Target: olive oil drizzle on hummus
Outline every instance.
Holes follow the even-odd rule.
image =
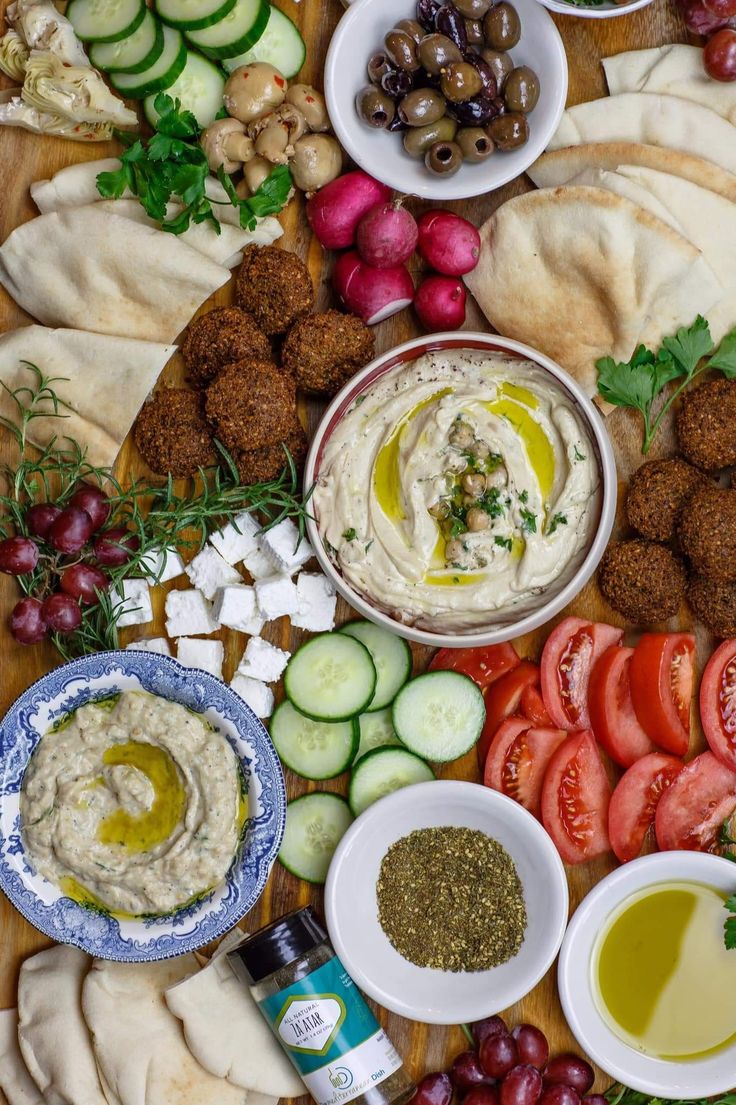
[[[419,403],[404,415],[394,430],[389,440],[380,451],[374,464],[373,483],[377,500],[387,517],[394,522],[404,521],[407,517],[401,496],[400,453],[401,438],[409,423],[422,411],[444,397],[453,393],[453,388],[445,388]]]
[[[104,765],[125,765],[142,773],[150,783],[153,790],[153,803],[144,812],[136,814],[120,806],[100,823],[97,838],[104,844],[117,844],[131,853],[145,852],[166,840],[183,818],[186,810],[186,792],[177,766],[168,752],[157,746],[130,741],[124,744],[115,744],[104,751],[103,758]]]

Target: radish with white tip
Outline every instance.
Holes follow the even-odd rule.
[[[338,258],[333,274],[333,286],[344,306],[351,312],[357,315],[369,326],[381,322],[409,306],[414,301],[414,284],[408,271],[403,265],[386,268],[375,268],[366,264],[356,251],[351,251]]]
[[[451,276],[462,276],[476,267],[480,255],[481,241],[477,228],[467,220],[449,211],[437,209],[424,212],[418,223],[418,251],[422,257],[436,272]]]
[[[391,198],[392,190],[359,169],[343,175],[332,181],[315,193],[309,200],[306,206],[307,218],[317,239],[325,249],[344,249],[354,245],[357,225],[365,214],[378,204],[387,202]]]

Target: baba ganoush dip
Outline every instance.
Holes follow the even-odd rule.
[[[508,623],[530,611],[535,596],[545,589],[551,596],[569,580],[584,558],[598,522],[601,502],[599,469],[592,439],[572,399],[553,377],[531,362],[476,350],[433,352],[393,369],[360,395],[327,440],[313,501],[324,547],[350,585],[399,621],[436,630],[469,631],[480,625]]]
[[[125,691],[116,699],[81,706],[59,727],[42,736],[23,777],[20,800],[21,829],[29,860],[36,870],[75,899],[121,914],[166,914],[222,882],[238,847],[241,823],[241,780],[237,757],[225,738],[184,706],[145,692]]]

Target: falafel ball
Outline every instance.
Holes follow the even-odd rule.
[[[247,485],[276,479],[288,463],[283,446],[279,443],[259,449],[238,452],[234,458],[239,472],[241,483]],[[292,457],[298,471],[302,470],[308,447],[307,435],[299,424],[288,436],[284,442]]]
[[[698,467],[711,471],[736,464],[736,380],[720,378],[708,382],[686,393],[679,408],[676,419],[676,429],[680,450],[688,461]]]
[[[704,474],[680,458],[675,457],[667,459],[654,460],[644,464],[632,475],[626,501],[626,512],[629,525],[649,540],[665,542],[674,539],[678,514],[688,497],[699,487],[708,485],[709,481]]]
[[[600,566],[598,580],[601,592],[612,607],[628,620],[636,623],[649,624],[666,620],[677,613],[685,593],[686,577],[682,563],[668,548],[656,543],[637,538],[613,543],[608,547]]]
[[[294,380],[270,362],[247,359],[228,365],[209,386],[206,392],[206,413],[218,439],[234,454],[277,444],[286,439],[298,424]]]
[[[296,254],[277,247],[250,245],[243,252],[243,261],[239,270],[235,290],[235,299],[238,306],[251,314],[257,324],[266,335],[271,336],[283,333],[291,327],[295,321],[312,310],[314,303],[314,289],[308,269]]]
[[[181,477],[194,475],[198,468],[216,464],[217,456],[210,428],[206,420],[202,398],[199,393],[184,388],[164,388],[154,393],[153,398],[144,405],[135,423],[134,434],[137,447],[151,470],[157,474]]]
[[[206,387],[226,365],[244,359],[272,360],[272,352],[270,343],[249,314],[238,307],[230,306],[216,308],[195,320],[189,325],[181,350],[191,381],[195,386]]]
[[[713,487],[706,487],[696,491],[687,502],[680,515],[678,531],[682,548],[697,573],[722,582],[736,582],[736,490]]]
[[[295,375],[299,388],[318,394],[333,395],[344,385],[357,370],[365,366],[374,356],[375,340],[373,332],[356,316],[331,309],[323,313],[311,315],[297,321],[288,333],[282,349],[282,364]]]
[[[687,591],[687,598],[698,619],[716,636],[726,638],[736,636],[736,583],[715,581],[693,573],[690,578]]]

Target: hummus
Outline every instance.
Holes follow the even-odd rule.
[[[238,760],[226,739],[184,706],[144,692],[124,692],[117,698],[80,707],[61,726],[42,736],[23,777],[20,802],[22,832],[29,860],[36,870],[75,899],[113,912],[136,915],[168,913],[223,881],[238,846],[240,831],[241,783]]]
[[[580,413],[561,385],[534,363],[471,350],[428,353],[410,364],[395,367],[358,398],[327,441],[313,502],[322,543],[348,583],[399,621],[434,630],[470,631],[477,627],[516,621],[531,611],[540,592],[551,598],[572,576],[586,555],[600,514],[600,479],[595,447]]]

